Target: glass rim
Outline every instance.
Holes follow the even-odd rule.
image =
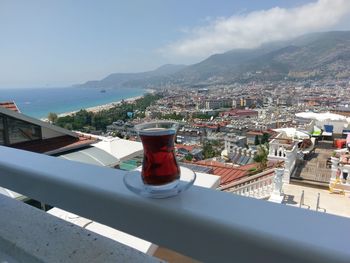
[[[151,122],[147,122],[139,124],[134,127],[136,132],[140,135],[148,135],[153,136],[166,135],[175,134],[179,127],[179,123],[172,121],[153,121]],[[159,128],[158,130],[156,129]]]

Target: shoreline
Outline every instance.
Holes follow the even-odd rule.
[[[80,111],[81,110],[87,110],[85,111],[96,113],[101,111],[110,109],[121,104],[122,100],[123,101],[130,103],[131,103],[143,97],[144,97],[144,95],[148,93],[152,93],[152,94],[157,90],[151,89],[145,89],[145,93],[142,95],[129,98],[118,101],[108,103],[91,107],[81,109],[73,111],[57,114],[58,117],[63,117],[72,115]],[[40,118],[40,120],[44,121],[48,121],[48,119],[46,118]]]

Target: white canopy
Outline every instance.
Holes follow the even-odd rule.
[[[136,142],[122,139],[115,137],[117,138],[102,137],[100,136],[101,141],[98,142],[92,145],[103,150],[111,154],[115,157],[122,161],[125,160],[130,159],[143,153],[143,147],[141,142]]]
[[[302,118],[308,119],[312,119],[320,121],[330,120],[335,121],[347,121],[346,117],[341,115],[328,112],[323,113],[307,112],[302,112],[300,113],[296,113],[296,116]]]
[[[278,129],[274,129],[274,131],[280,132],[284,132],[288,137],[298,139],[306,139],[310,138],[310,135],[306,132],[298,130],[295,128],[280,128]]]

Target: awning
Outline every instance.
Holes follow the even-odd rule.
[[[278,129],[274,129],[274,131],[281,132],[283,132],[289,137],[297,139],[305,139],[310,138],[310,136],[306,131],[302,131],[298,130],[295,128],[280,128]]]
[[[300,113],[299,113],[294,114],[298,117],[308,119],[312,119],[320,121],[345,121],[347,120],[345,116],[328,112],[323,113],[307,112],[302,112]]]
[[[84,163],[89,164],[106,167],[114,167],[120,163],[120,162],[117,158],[103,150],[96,147],[87,147],[89,148],[79,149],[73,152],[65,153],[58,155],[59,158],[80,162]]]

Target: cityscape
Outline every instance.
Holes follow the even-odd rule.
[[[4,137],[2,143],[11,147],[54,156],[64,159],[129,171],[135,170],[142,166],[143,152],[137,129],[137,124],[167,121],[178,123],[179,127],[175,139],[175,151],[177,160],[180,166],[188,168],[197,173],[197,177],[202,179],[200,185],[232,194],[248,197],[319,212],[349,217],[349,199],[350,183],[348,173],[350,166],[347,159],[350,142],[349,135],[349,99],[347,95],[350,88],[350,82],[342,80],[338,81],[289,82],[285,81],[243,84],[219,85],[197,88],[180,87],[153,89],[145,96],[125,101],[90,111],[83,110],[65,115],[49,114],[48,119],[42,121],[22,114],[14,101],[0,103]],[[66,212],[2,188],[5,195],[22,199],[61,218],[67,216]],[[168,260],[192,262],[191,259],[160,247],[152,247],[152,254]],[[110,123],[103,116],[112,113],[116,120]],[[117,241],[124,240],[123,236],[118,236]],[[91,120],[85,124],[81,119]]]

